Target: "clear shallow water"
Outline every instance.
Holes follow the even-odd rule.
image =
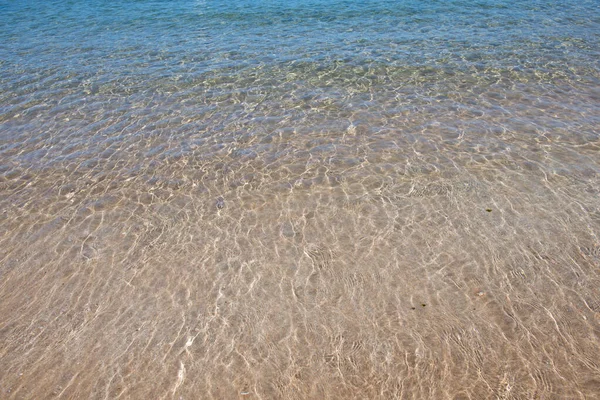
[[[1,2],[0,10],[0,398],[516,398],[565,399],[594,398],[600,391],[600,136],[600,12],[597,2],[358,2],[352,1],[244,2],[192,1],[78,2]]]

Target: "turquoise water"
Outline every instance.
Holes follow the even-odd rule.
[[[2,4],[0,40],[2,118],[4,159],[26,164],[44,153],[44,163],[61,162],[64,150],[47,146],[39,136],[54,131],[52,139],[70,148],[75,140],[83,146],[78,151],[102,151],[108,142],[93,139],[101,130],[90,128],[90,122],[110,116],[130,121],[125,131],[109,132],[108,136],[128,138],[143,132],[143,117],[163,119],[175,112],[182,120],[167,129],[178,134],[182,147],[201,130],[205,137],[252,135],[256,120],[268,130],[290,118],[299,121],[300,129],[314,125],[334,127],[370,117],[379,121],[368,124],[373,133],[382,128],[384,119],[407,112],[428,113],[436,118],[462,111],[505,121],[519,111],[524,123],[549,129],[558,124],[569,130],[566,140],[589,140],[598,137],[589,129],[574,129],[582,112],[584,125],[593,126],[597,121],[598,49],[598,5],[594,2],[436,2],[226,2],[100,2],[14,2]],[[218,121],[208,127],[194,126],[208,114]],[[240,122],[252,125],[228,131],[223,127]],[[19,147],[32,134],[39,145]],[[567,118],[556,118],[547,108],[562,112]],[[65,118],[80,113],[80,118]],[[487,140],[482,134],[476,140]]]
[[[0,316],[0,398],[453,398],[594,398],[600,390],[600,246],[600,6],[599,1],[148,1],[0,1]]]

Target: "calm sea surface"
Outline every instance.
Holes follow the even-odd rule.
[[[596,0],[364,1],[0,0],[0,399],[597,399],[600,394],[600,3]]]

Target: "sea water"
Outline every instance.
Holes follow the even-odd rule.
[[[454,399],[592,399],[600,393],[600,6],[596,0],[364,1],[347,0],[197,1],[188,0],[84,1],[0,0],[0,398],[347,399],[351,398]]]

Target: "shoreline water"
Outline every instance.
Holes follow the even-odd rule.
[[[591,2],[448,3],[323,1],[254,3],[182,0],[117,3],[92,2],[0,4],[0,398],[175,398],[332,398],[529,398],[592,399],[600,390],[600,290],[600,90],[598,8]]]

